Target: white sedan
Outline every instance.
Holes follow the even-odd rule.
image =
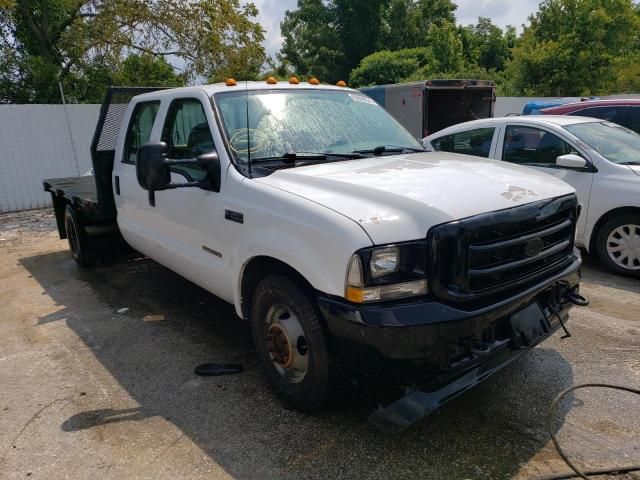
[[[572,116],[523,116],[477,120],[453,126],[426,137],[423,142],[426,149],[472,155],[526,165],[564,180],[576,189],[582,212],[577,226],[576,243],[590,252],[595,252],[606,267],[616,273],[640,277],[640,135],[621,126],[598,119]]]

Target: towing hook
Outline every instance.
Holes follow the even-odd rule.
[[[589,300],[575,291],[570,291],[567,300],[571,303],[577,306],[581,306],[584,307],[589,305]]]

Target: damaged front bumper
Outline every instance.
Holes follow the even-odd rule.
[[[410,426],[446,402],[481,382],[557,331],[568,317],[568,313],[578,292],[581,260],[577,256],[573,263],[552,277],[515,295],[489,305],[467,309],[442,302],[434,298],[388,305],[363,306],[336,299],[318,298],[319,305],[332,337],[333,345],[341,362],[352,374],[408,387],[405,396],[371,415],[370,421],[385,432],[396,433]]]

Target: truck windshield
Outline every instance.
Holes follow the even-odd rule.
[[[609,122],[590,122],[588,123],[581,123],[565,126],[564,128],[580,139],[607,159],[613,163],[631,165],[640,165],[640,135],[635,132],[616,124]]]
[[[422,145],[389,114],[366,95],[350,91],[301,89],[297,90],[266,90],[242,91],[214,94],[214,100],[218,108],[228,142],[237,162],[246,164],[250,156],[251,164],[262,159],[274,159],[293,154],[335,154],[331,157],[334,161],[341,153],[347,158],[353,158],[353,152],[381,152],[380,146],[394,146],[383,151],[422,150]]]

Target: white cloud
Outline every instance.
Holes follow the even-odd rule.
[[[476,23],[479,16],[491,18],[494,23],[502,28],[508,25],[516,26],[520,32],[521,25],[527,23],[527,19],[530,14],[536,11],[540,0],[457,0],[458,8],[456,12],[457,22],[463,25]],[[280,34],[280,23],[284,16],[285,11],[295,9],[297,5],[297,0],[252,0],[260,11],[257,20],[266,32],[264,45],[268,54],[273,55],[280,49],[283,40]]]
[[[297,5],[297,0],[253,0],[253,2],[259,10],[259,14],[257,20],[265,31],[265,37],[264,46],[268,54],[273,56],[281,47],[283,39],[280,34],[280,23],[283,18],[286,10],[294,10]]]
[[[456,12],[456,16],[459,23],[463,25],[471,24],[475,24],[480,16],[489,18],[498,26],[503,27],[510,25],[516,26],[520,32],[522,23],[526,25],[528,16],[537,10],[540,0],[457,0],[458,8]]]

